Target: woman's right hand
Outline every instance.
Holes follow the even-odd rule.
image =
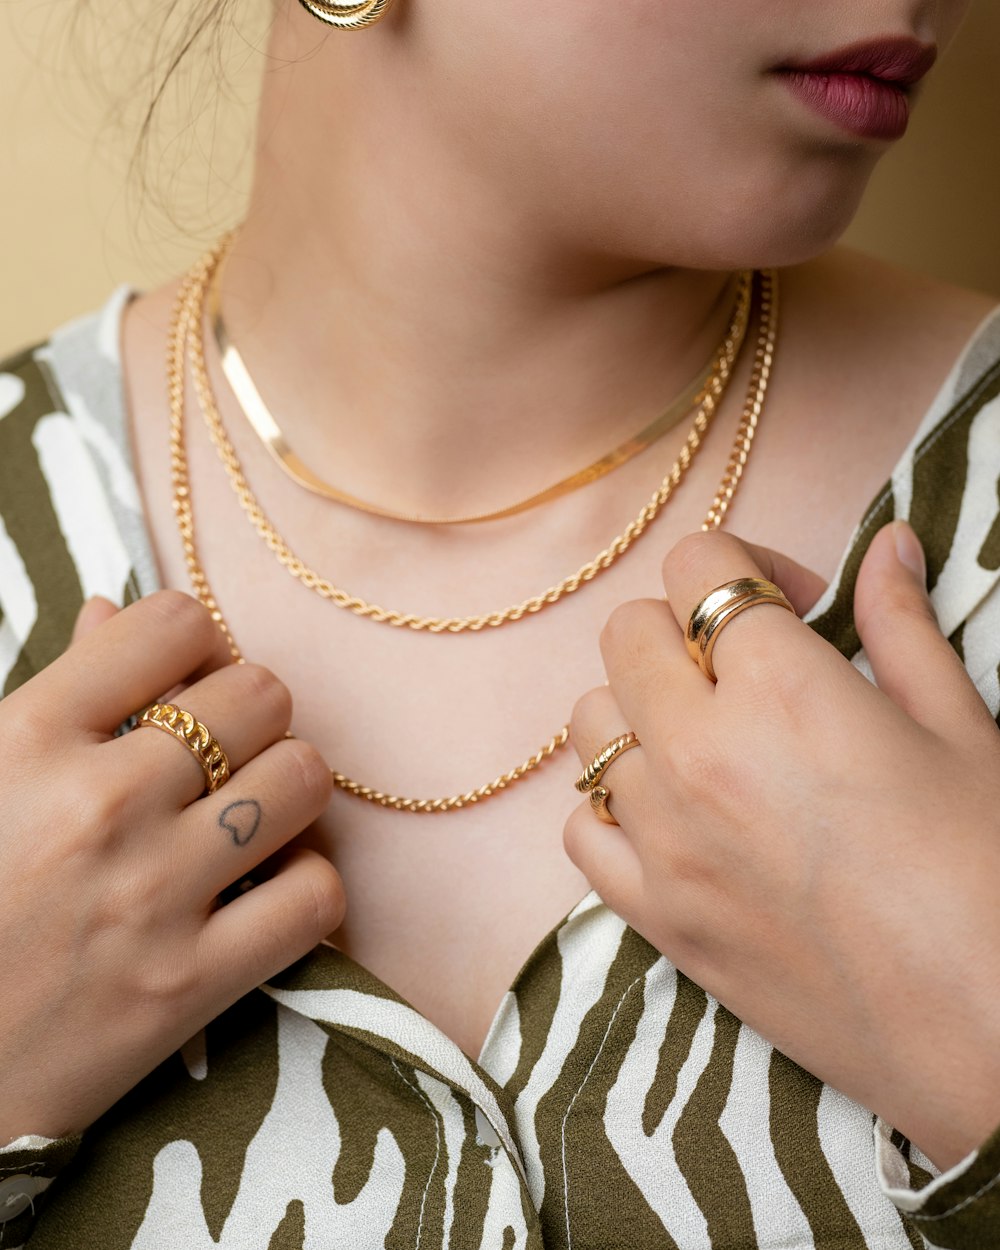
[[[333,787],[329,768],[312,745],[285,737],[292,706],[287,689],[267,669],[232,662],[220,631],[204,608],[184,593],[163,590],[117,613],[74,643],[64,655],[0,703],[0,1146],[27,1133],[56,1138],[82,1131],[199,1029],[249,991],[305,954],[340,924],[345,906],[340,878],[328,860],[308,849],[289,850],[277,858],[265,880],[221,907],[217,896],[293,839],[326,808]],[[204,773],[190,750],[157,728],[144,728],[116,738],[112,733],[127,717],[179,687],[176,702],[210,727],[229,757],[233,777],[213,795],[204,794]]]

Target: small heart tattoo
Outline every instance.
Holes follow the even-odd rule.
[[[231,834],[234,844],[239,847],[246,846],[256,834],[260,824],[262,813],[261,805],[255,799],[235,801],[224,809],[219,818],[219,826]]]

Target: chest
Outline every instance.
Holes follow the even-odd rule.
[[[335,770],[393,796],[438,797],[474,790],[529,758],[566,724],[576,698],[604,680],[597,635],[615,605],[630,598],[661,595],[660,563],[675,540],[699,527],[715,491],[739,412],[724,413],[683,484],[653,526],[614,567],[537,615],[496,629],[456,635],[396,630],[335,607],[282,569],[248,523],[203,432],[192,420],[188,445],[201,563],[244,655],[275,670],[295,700],[294,732],[316,744]],[[568,746],[529,777],[480,804],[446,814],[398,814],[338,791],[325,816],[303,836],[332,859],[345,879],[349,913],[334,942],[403,995],[471,1054],[478,1054],[499,1002],[533,947],[589,889],[562,849],[562,828],[579,799],[572,785],[580,764]],[[561,527],[529,515],[501,534],[412,533],[300,496],[249,441],[243,447],[248,475],[266,485],[272,518],[306,562],[356,596],[421,615],[466,615],[515,603],[560,581],[600,550],[630,520],[663,473],[667,447],[630,465],[596,509],[584,492],[570,501]],[[770,425],[763,424],[725,527],[751,542],[776,547],[830,578],[864,508],[884,481],[910,433],[907,425],[811,422],[814,438],[791,437],[791,412],[777,405]],[[186,589],[189,583],[161,462],[147,453],[145,468],[152,535],[164,583]]]

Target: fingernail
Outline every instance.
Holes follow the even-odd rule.
[[[909,569],[918,579],[922,584],[926,585],[926,559],[921,543],[911,526],[907,522],[898,520],[893,523],[894,536],[897,556],[901,563]]]

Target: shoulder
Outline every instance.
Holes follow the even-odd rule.
[[[895,325],[909,334],[944,329],[956,322],[970,329],[1000,306],[1000,299],[987,292],[960,286],[893,263],[842,244],[818,258],[783,270],[785,281],[812,301],[819,301],[832,311],[848,313],[852,319],[886,328]]]
[[[816,260],[784,270],[782,277],[789,311],[788,334],[809,347],[808,354],[814,365],[837,368],[849,366],[851,373],[870,382],[875,394],[890,388],[932,396],[962,356],[983,332],[994,342],[993,351],[1000,356],[1000,334],[992,323],[1000,318],[1000,301],[996,296],[941,281],[845,247],[838,247]]]
[[[907,518],[920,537],[927,558],[928,583],[940,627],[954,645],[994,716],[1000,714],[1000,517],[997,488],[1000,471],[1000,311],[996,298],[918,275],[845,249],[790,282],[801,281],[800,302],[805,335],[824,344],[818,351],[825,368],[855,373],[853,393],[877,399],[866,411],[867,422],[901,420],[903,427],[921,413],[906,454],[899,462],[875,511],[865,518],[856,548],[858,557],[877,528],[895,516]]]
[[[794,402],[791,424],[801,435],[829,445],[835,437],[851,450],[851,463],[863,458],[895,463],[898,453],[947,419],[949,412],[974,394],[976,408],[996,408],[1000,345],[1000,308],[996,297],[940,281],[845,248],[838,248],[817,260],[782,271],[782,387]]]

